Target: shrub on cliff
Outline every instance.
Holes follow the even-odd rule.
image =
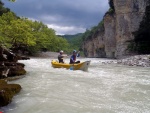
[[[82,35],[82,39],[83,41],[86,40],[90,39],[94,36],[98,34],[100,31],[104,31],[104,20],[103,20],[101,21],[100,21],[98,25],[93,27],[89,30],[85,30],[87,31]]]
[[[114,5],[114,4],[113,0],[109,0],[109,5],[111,9],[115,10]]]
[[[115,13],[115,9],[113,0],[109,0],[109,4],[110,8],[109,9],[106,13],[105,15],[108,14],[113,15]]]

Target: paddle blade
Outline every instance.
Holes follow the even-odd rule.
[[[70,70],[73,70],[73,66],[72,67],[71,65]]]

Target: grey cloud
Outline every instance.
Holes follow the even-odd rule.
[[[17,15],[35,19],[47,24],[54,24],[58,26],[69,26],[82,27],[86,29],[98,24],[101,20],[104,14],[108,9],[108,0],[18,0],[15,3],[5,2],[7,7],[14,11]]]

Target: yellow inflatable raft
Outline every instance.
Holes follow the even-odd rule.
[[[70,64],[64,63],[60,63],[56,60],[53,60],[51,61],[52,67],[57,68],[64,68],[72,70],[80,70],[87,71],[90,64],[90,61],[87,61],[76,64]]]

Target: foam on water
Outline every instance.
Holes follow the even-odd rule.
[[[91,64],[89,68],[88,72],[80,71],[81,70],[75,71],[63,69],[56,69],[52,68],[50,62],[53,59],[33,59],[25,61],[20,61],[26,64],[27,75],[22,79],[11,82],[21,84],[22,88],[21,92],[14,97],[12,103],[5,107],[0,109],[5,113],[149,113],[150,111],[150,68],[135,67],[123,66],[115,64],[102,64],[101,62],[107,61],[107,59],[94,59],[79,59],[82,61],[91,60]],[[69,62],[68,58],[65,62]]]

